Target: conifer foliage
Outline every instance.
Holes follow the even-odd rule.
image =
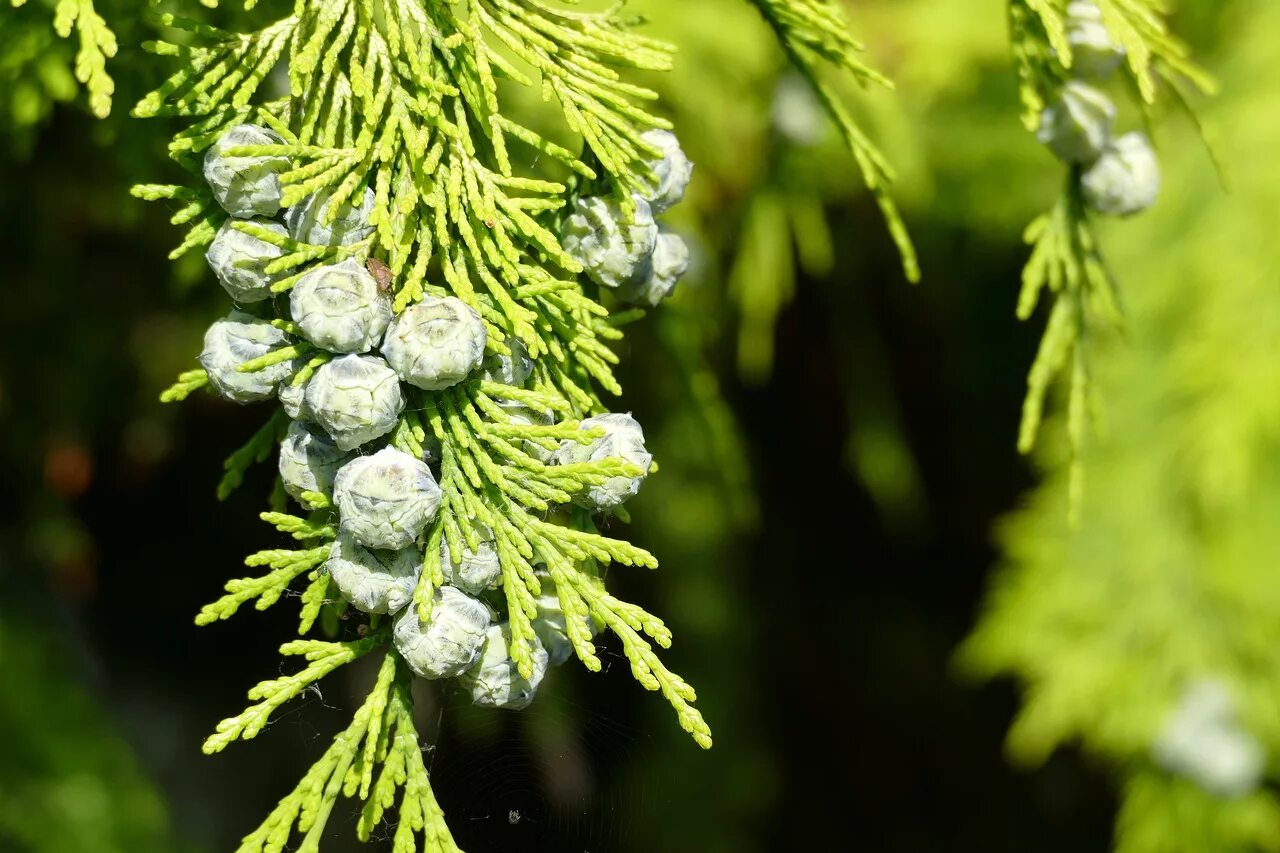
[[[1021,451],[1028,454],[1036,444],[1048,392],[1057,378],[1067,378],[1068,432],[1073,453],[1071,513],[1076,514],[1084,482],[1078,454],[1086,439],[1090,406],[1089,350],[1100,335],[1121,324],[1120,299],[1102,253],[1094,223],[1095,215],[1133,215],[1152,205],[1160,186],[1159,166],[1150,141],[1143,132],[1115,133],[1116,123],[1132,119],[1120,111],[1113,97],[1130,82],[1143,115],[1163,97],[1181,101],[1183,91],[1213,91],[1214,82],[1190,60],[1188,48],[1168,30],[1162,0],[1011,0],[1008,7],[1013,56],[1019,79],[1024,124],[1067,168],[1062,193],[1051,209],[1028,225],[1024,238],[1032,246],[1017,307],[1018,318],[1027,320],[1045,295],[1052,300],[1047,326],[1029,378],[1018,443]]]
[[[60,52],[50,44],[50,27],[29,8],[0,17],[0,42],[5,49],[0,59],[0,112],[21,131],[45,118],[52,102],[70,100],[75,96],[77,82],[84,86],[91,112],[99,118],[105,117],[111,108],[115,85],[105,66],[118,53],[117,37],[90,0],[46,0],[52,14],[52,34],[75,43],[75,55],[64,62]],[[15,10],[28,5],[28,0],[9,0],[9,6]]]
[[[1116,267],[1126,269],[1129,341],[1093,351],[1097,392],[1112,430],[1085,448],[1089,485],[1080,501],[1071,475],[1045,452],[1046,479],[998,531],[1002,557],[982,619],[960,653],[964,668],[981,677],[1012,676],[1022,685],[1022,702],[1007,739],[1008,754],[1019,763],[1038,765],[1059,748],[1079,748],[1110,769],[1119,802],[1113,847],[1120,853],[1206,852],[1227,853],[1276,849],[1280,833],[1280,806],[1274,782],[1280,735],[1277,700],[1280,605],[1275,579],[1278,440],[1277,397],[1264,380],[1280,366],[1280,313],[1275,310],[1278,247],[1247,224],[1267,220],[1280,201],[1280,168],[1270,156],[1280,89],[1273,45],[1280,9],[1262,1],[1236,5],[1228,57],[1220,63],[1224,93],[1207,106],[1207,120],[1223,130],[1221,158],[1249,176],[1224,193],[1200,153],[1169,144],[1163,158],[1172,191],[1150,215],[1125,224],[1115,240]],[[1195,127],[1170,128],[1169,137],[1193,137]],[[1070,502],[1079,503],[1078,521],[1067,523]]]
[[[299,0],[289,16],[241,34],[166,13],[159,22],[182,35],[147,47],[176,61],[177,71],[134,109],[138,116],[180,116],[189,122],[170,143],[171,158],[191,176],[181,184],[137,186],[136,196],[179,204],[173,222],[187,229],[173,257],[201,249],[237,308],[209,328],[198,368],[183,374],[163,398],[177,401],[205,386],[238,403],[275,400],[281,407],[227,463],[221,495],[238,486],[249,466],[278,455],[281,485],[265,521],[300,544],[256,553],[245,561],[267,573],[229,582],[224,596],[199,613],[201,625],[231,617],[244,604],[269,608],[290,590],[301,594],[300,636],[344,611],[360,617],[360,636],[350,640],[297,639],[280,648],[303,664],[296,672],[254,686],[249,709],[220,723],[204,747],[210,754],[259,733],[279,707],[330,672],[367,654],[384,654],[378,679],[350,725],[241,849],[280,851],[297,835],[313,850],[340,795],[364,802],[358,833],[365,839],[394,808],[396,851],[456,849],[433,796],[412,719],[411,678],[456,678],[476,703],[517,709],[530,702],[547,667],[575,654],[590,671],[602,668],[592,637],[602,629],[616,634],[638,682],[669,700],[682,727],[704,748],[712,744],[692,688],[658,659],[672,636],[659,618],[610,594],[603,583],[607,566],[656,567],[652,554],[597,529],[600,514],[618,515],[654,466],[636,420],[609,412],[601,393],[620,394],[612,345],[622,337],[609,308],[627,301],[655,307],[687,267],[687,248],[653,218],[682,197],[692,167],[652,103],[655,93],[627,79],[629,71],[668,69],[673,48],[645,37],[619,10],[584,11],[541,0]],[[510,87],[534,87],[551,115],[535,131],[503,110]]]

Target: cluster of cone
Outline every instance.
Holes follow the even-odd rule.
[[[681,237],[658,223],[655,218],[680,202],[690,181],[693,165],[681,148],[675,135],[665,130],[650,130],[640,137],[662,153],[648,164],[655,180],[646,193],[632,193],[633,214],[629,218],[616,199],[608,196],[584,196],[576,198],[559,234],[564,249],[582,264],[587,275],[600,286],[611,289],[623,300],[637,305],[655,307],[671,294],[689,266],[689,248]]]
[[[270,128],[241,124],[226,131],[206,153],[203,175],[229,217],[208,249],[207,262],[238,308],[208,328],[200,361],[217,393],[240,404],[276,397],[292,421],[280,445],[279,471],[286,493],[302,502],[309,492],[325,495],[337,512],[339,533],[324,568],[349,604],[362,612],[392,616],[394,643],[413,671],[428,679],[458,678],[477,704],[521,709],[530,703],[548,666],[564,662],[573,652],[553,582],[542,572],[532,677],[522,678],[510,656],[501,567],[491,530],[476,524],[477,538],[452,553],[446,537],[441,537],[440,554],[446,584],[436,591],[428,620],[422,621],[412,599],[423,567],[423,540],[441,505],[439,445],[430,445],[420,459],[388,444],[412,388],[438,392],[477,374],[507,386],[523,387],[535,367],[516,338],[507,339],[510,354],[486,353],[487,329],[477,311],[456,297],[426,298],[394,315],[385,270],[359,245],[372,235],[373,190],[336,203],[331,190],[320,191],[283,210],[280,174],[294,167],[287,156],[232,156],[237,148],[277,145],[282,141]],[[589,443],[524,441],[522,450],[545,466],[621,457],[644,472],[637,477],[614,477],[575,496],[575,502],[595,511],[612,509],[637,492],[652,462],[640,425],[628,415],[610,413],[583,420],[580,429],[605,432]],[[287,323],[271,317],[277,308],[273,285],[281,278],[267,268],[285,249],[251,232],[285,235],[302,244],[352,248],[340,262],[313,266],[297,279],[287,293]],[[300,338],[331,356],[313,372],[306,366],[315,353],[256,369],[241,368]],[[552,415],[509,400],[499,400],[511,423],[552,424]]]
[[[1088,0],[1075,0],[1067,5],[1068,38],[1072,52],[1071,77],[1043,111],[1037,138],[1064,162],[1081,168],[1081,188],[1087,206],[1106,215],[1126,216],[1145,210],[1155,202],[1161,183],[1158,159],[1147,136],[1139,131],[1113,136],[1117,108],[1101,87],[1126,58],[1123,49],[1112,41],[1096,5]]]

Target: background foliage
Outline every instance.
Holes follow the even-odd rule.
[[[1280,831],[1268,794],[1231,806],[1175,790],[1149,767],[1146,740],[1186,674],[1212,667],[1237,688],[1250,729],[1278,753],[1273,512],[1277,499],[1275,228],[1280,172],[1273,164],[1280,62],[1276,11],[1260,0],[1182,0],[1173,24],[1224,86],[1204,115],[1232,190],[1224,194],[1188,120],[1171,115],[1157,138],[1167,178],[1163,198],[1149,215],[1101,231],[1127,313],[1128,333],[1095,354],[1101,430],[1087,450],[1088,485],[1077,530],[1066,526],[1065,436],[1052,418],[1038,460],[1043,486],[1014,454],[1018,412],[1039,328],[1014,321],[1024,224],[1056,197],[1061,172],[1023,127],[1001,0],[865,0],[852,6],[853,29],[897,91],[842,92],[900,174],[894,192],[920,252],[922,285],[906,286],[897,251],[834,127],[810,121],[760,14],[743,0],[636,0],[653,33],[680,45],[675,72],[652,77],[699,171],[674,224],[697,240],[699,267],[670,306],[630,332],[619,377],[663,464],[632,508],[635,541],[664,556],[661,576],[616,575],[621,594],[663,613],[680,640],[668,661],[694,684],[718,738],[710,754],[691,748],[659,703],[640,701],[614,648],[601,675],[566,671],[527,715],[484,714],[442,697],[432,769],[436,790],[464,849],[773,850],[849,841],[866,850],[1104,850],[1120,809],[1121,845],[1137,851],[1275,848]],[[0,568],[6,588],[0,626],[0,715],[14,732],[0,752],[0,802],[32,805],[0,809],[0,848],[77,850],[77,837],[111,838],[120,850],[227,849],[297,778],[373,673],[353,672],[348,695],[312,695],[260,737],[255,750],[204,759],[197,744],[291,628],[288,612],[253,614],[233,625],[197,630],[191,617],[260,538],[253,514],[269,484],[262,476],[222,506],[203,485],[259,416],[209,400],[162,410],[154,395],[180,369],[222,300],[198,257],[170,270],[166,214],[127,197],[127,187],[164,169],[165,123],[90,119],[70,84],[76,46],[49,31],[50,3],[0,11],[0,81],[0,154],[5,310],[0,311]],[[121,44],[112,66],[117,105],[134,103],[166,70],[136,47],[153,33],[135,4],[97,2]],[[1031,689],[1009,739],[1010,768],[1000,750],[1020,694],[1007,680],[979,687],[971,674],[1018,674]],[[160,3],[225,24],[244,13]],[[335,826],[332,850],[348,849],[350,832]],[[980,606],[993,563],[996,593]]]

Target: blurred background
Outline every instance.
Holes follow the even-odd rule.
[[[629,330],[619,379],[663,466],[633,504],[629,538],[660,556],[660,571],[613,570],[610,585],[666,618],[677,640],[665,660],[694,685],[717,742],[703,753],[678,729],[666,704],[638,687],[613,646],[602,674],[564,666],[525,714],[485,713],[440,696],[432,782],[462,848],[476,851],[1079,850],[1108,850],[1157,708],[1191,659],[1214,667],[1246,697],[1242,712],[1264,743],[1280,745],[1275,558],[1280,555],[1278,446],[1280,165],[1280,15],[1263,0],[1181,0],[1172,23],[1224,85],[1221,97],[1198,105],[1231,191],[1223,190],[1193,122],[1177,110],[1153,113],[1166,178],[1162,202],[1140,219],[1101,226],[1129,318],[1128,334],[1095,347],[1102,393],[1080,528],[1066,529],[1060,425],[1050,422],[1042,455],[1030,463],[1014,451],[1020,404],[1044,318],[1014,320],[1026,224],[1055,201],[1062,171],[1021,126],[1002,0],[864,0],[849,5],[853,28],[897,91],[846,93],[901,175],[894,192],[921,253],[922,284],[906,284],[893,243],[835,132],[790,72],[756,12],[741,0],[634,0],[653,33],[679,44],[678,71],[653,81],[698,169],[689,200],[671,218],[696,248],[696,268],[669,304]],[[102,122],[87,115],[70,74],[75,45],[52,34],[47,3],[0,10],[0,851],[229,851],[295,783],[347,718],[370,673],[344,670],[289,707],[254,741],[205,758],[198,746],[219,719],[239,711],[248,687],[281,671],[276,649],[295,629],[290,603],[197,629],[193,614],[243,571],[242,557],[277,540],[256,518],[272,482],[263,467],[225,504],[213,496],[222,459],[259,426],[264,413],[198,394],[182,406],[161,406],[157,393],[191,363],[205,325],[227,305],[199,256],[166,261],[178,237],[163,208],[131,199],[128,186],[174,176],[164,148],[176,125],[131,119],[127,111],[170,67],[137,47],[154,32],[129,0],[97,2],[120,39],[114,112]],[[1268,794],[1234,826],[1205,798],[1202,836],[1164,835],[1143,849],[1252,849],[1280,843]],[[1225,578],[1198,610],[1141,612],[1182,566],[1181,578]],[[1039,749],[1005,737],[1021,706],[1021,683],[1070,695],[1034,723]],[[268,20],[288,3],[263,2],[255,13],[166,4],[228,26]],[[1084,613],[1143,640],[1120,655],[1080,625]],[[332,821],[327,851],[358,850],[349,820]],[[1088,679],[1055,682],[1071,654]],[[1212,609],[1215,627],[1199,634],[1190,620]],[[1134,717],[1093,717],[1132,707]]]

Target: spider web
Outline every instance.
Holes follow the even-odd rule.
[[[652,817],[662,798],[631,769],[652,747],[652,736],[636,726],[639,700],[626,660],[606,645],[597,648],[606,671],[595,676],[570,663],[549,672],[531,707],[519,712],[474,707],[466,694],[454,689],[437,696],[435,709],[425,708],[424,738],[437,744],[429,760],[433,787],[459,845],[469,853],[546,850],[561,853],[613,853],[630,849],[631,827]]]

